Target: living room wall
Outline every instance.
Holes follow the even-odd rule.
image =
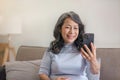
[[[43,46],[48,47],[50,42],[54,39],[53,36],[53,32],[54,26],[59,16],[63,13],[69,11],[74,11],[80,15],[81,19],[85,25],[85,29],[88,33],[90,32],[95,34],[95,45],[100,48],[120,48],[120,35],[119,37],[120,31],[120,0],[0,0],[0,16],[11,16],[15,15],[19,16],[22,20],[22,33],[18,35],[12,35],[12,40],[11,42],[13,46],[17,49],[19,46],[24,45],[39,46]],[[7,40],[7,36],[0,36],[0,42],[6,42]]]

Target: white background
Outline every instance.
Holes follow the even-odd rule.
[[[120,48],[120,0],[0,0],[0,17],[1,15],[4,19],[5,16],[19,16],[22,20],[22,33],[18,35],[14,35],[12,36],[12,40],[11,42],[13,46],[17,49],[19,46],[24,45],[39,46],[43,46],[48,47],[50,42],[54,39],[53,36],[53,30],[57,20],[62,13],[69,11],[73,11],[79,14],[83,23],[84,25],[85,23],[85,30],[86,32],[90,32],[95,34],[95,44],[97,48]],[[6,42],[7,40],[7,36],[0,36],[0,41],[2,42]]]

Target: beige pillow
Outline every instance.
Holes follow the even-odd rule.
[[[7,62],[5,66],[6,66],[6,80],[39,80],[39,78],[38,73],[40,64],[40,60],[33,60],[31,61],[21,61]]]

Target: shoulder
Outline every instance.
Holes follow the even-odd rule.
[[[56,55],[54,53],[49,50],[49,48],[48,48],[44,51],[44,55],[51,56]]]

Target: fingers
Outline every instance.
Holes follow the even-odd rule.
[[[91,50],[87,47],[87,45],[84,45],[85,50],[83,48],[81,48],[81,53],[84,59],[84,58],[90,61],[90,62],[91,60],[96,58],[96,47],[93,45],[93,43],[90,44],[92,50]],[[86,50],[86,51],[85,51]]]
[[[84,44],[84,47],[87,52],[86,53],[90,56],[92,57],[93,56],[91,51],[86,44],[85,46]]]
[[[97,56],[96,55],[96,48],[94,44],[92,43],[91,42],[91,47],[93,55]]]
[[[72,80],[70,78],[66,77],[59,77],[55,80]]]
[[[84,58],[89,60],[90,59],[90,55],[89,57],[88,53],[85,53],[87,52],[83,50],[85,49],[81,48],[81,53],[83,57]]]

